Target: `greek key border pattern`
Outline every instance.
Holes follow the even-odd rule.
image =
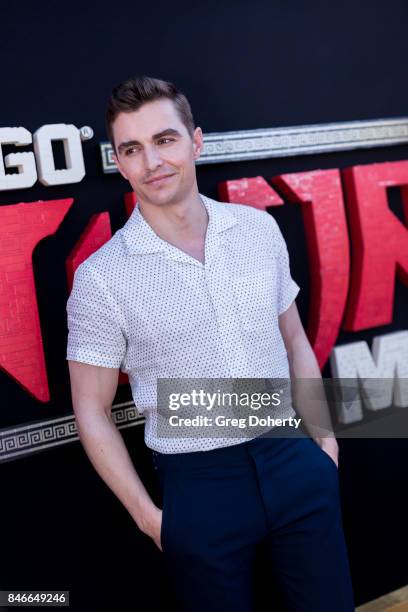
[[[204,148],[201,156],[197,161],[198,165],[205,164],[281,157],[332,152],[375,147],[391,146],[401,144],[408,144],[408,117],[401,118],[368,120],[273,128],[211,133],[204,134]],[[112,155],[113,150],[109,142],[102,142],[100,145],[103,173],[113,173],[117,172]]]
[[[12,460],[57,446],[79,440],[74,414],[66,416],[27,424],[17,427],[0,430],[0,462]],[[133,401],[123,403],[114,405],[112,410],[113,419],[119,430],[145,423],[145,418],[139,414]]]

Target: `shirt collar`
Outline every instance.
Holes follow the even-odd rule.
[[[157,252],[167,250],[168,243],[157,235],[141,214],[137,203],[135,207],[126,223],[120,231],[125,243],[128,252],[132,254],[144,254]],[[225,205],[204,195],[199,194],[202,201],[208,213],[209,221],[207,232],[213,231],[214,235],[222,241],[222,233],[238,223],[238,220],[232,212],[227,209]]]

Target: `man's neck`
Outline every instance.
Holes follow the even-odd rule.
[[[188,197],[177,202],[163,205],[156,205],[144,202],[139,202],[139,208],[142,215],[146,221],[157,235],[168,242],[173,243],[176,241],[204,240],[208,223],[208,217],[206,209],[197,191]]]

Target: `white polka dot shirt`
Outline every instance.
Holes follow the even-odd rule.
[[[67,359],[104,367],[117,368],[128,374],[133,398],[138,411],[145,416],[145,442],[148,447],[161,453],[174,453],[207,450],[239,443],[243,438],[157,436],[157,378],[289,378],[288,358],[278,324],[278,316],[290,306],[300,289],[291,277],[286,245],[277,223],[269,213],[244,205],[218,202],[200,194],[209,216],[205,242],[205,260],[204,264],[159,237],[143,217],[137,204],[125,225],[107,242],[76,269],[72,291],[67,303],[68,329]],[[281,417],[296,416],[291,405]]]

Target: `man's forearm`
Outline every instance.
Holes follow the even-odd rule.
[[[106,412],[88,410],[87,416],[82,416],[77,422],[80,439],[90,460],[97,472],[126,508],[142,531],[147,532],[150,513],[157,509],[147,492],[134,467],[122,437],[111,418]]]
[[[333,428],[323,383],[319,366],[315,354],[308,341],[300,335],[298,339],[294,339],[288,352],[288,357],[292,387],[292,392],[294,407],[301,417],[310,433],[317,443],[322,444],[326,438],[333,437]]]

